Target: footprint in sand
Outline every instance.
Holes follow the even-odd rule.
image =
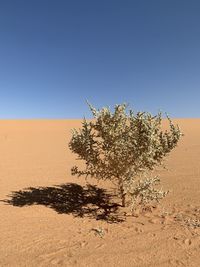
[[[184,240],[184,244],[189,246],[189,245],[193,244],[192,243],[191,239],[188,239],[188,238]]]
[[[154,219],[150,219],[149,222],[153,224],[161,224],[161,220],[158,218],[152,218]]]
[[[99,244],[95,246],[95,249],[102,248],[106,246],[103,244]]]
[[[175,259],[170,259],[169,262],[170,266],[176,266],[174,267],[181,266],[185,266],[183,262],[179,260]]]
[[[137,233],[141,233],[144,232],[143,229],[136,227],[135,226],[135,230]]]
[[[49,262],[53,265],[61,265],[63,263],[62,260],[58,259],[53,259]]]

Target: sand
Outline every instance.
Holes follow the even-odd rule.
[[[80,127],[80,120],[0,120],[0,127],[0,215],[0,266],[24,267],[41,266],[79,266],[95,267],[102,266],[135,266],[139,267],[162,266],[185,266],[189,267],[200,266],[200,228],[198,224],[200,217],[200,119],[176,119],[185,135],[177,147],[168,158],[166,163],[169,170],[161,170],[160,175],[163,187],[170,190],[170,194],[163,200],[161,205],[154,209],[145,211],[139,215],[132,216],[128,215],[124,222],[124,212],[113,205],[108,211],[106,217],[104,211],[105,203],[102,198],[111,191],[113,185],[100,183],[95,187],[87,188],[84,178],[78,178],[71,176],[70,169],[76,161],[76,156],[72,154],[68,148],[71,127]],[[108,193],[104,191],[101,187],[108,188]],[[95,185],[94,179],[91,184]]]

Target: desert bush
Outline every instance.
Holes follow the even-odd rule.
[[[85,169],[81,170],[76,166],[71,168],[72,175],[85,176],[90,176],[100,180],[109,180],[116,184],[122,201],[122,207],[129,203],[134,207],[138,204],[143,205],[152,201],[158,201],[167,195],[168,192],[157,189],[157,185],[160,181],[158,177],[153,177],[152,172],[157,166],[162,165],[164,157],[176,146],[182,134],[178,126],[173,124],[170,118],[166,116],[169,123],[169,129],[164,131],[161,130],[162,114],[158,113],[155,117],[148,112],[140,112],[134,113],[131,109],[127,111],[127,104],[115,105],[113,113],[107,106],[99,110],[95,109],[92,105],[88,104],[94,118],[93,120],[88,120],[84,119],[82,123],[82,128],[78,130],[72,129],[72,137],[69,143],[69,148],[78,155],[78,159],[85,160]],[[129,200],[127,203],[127,196]]]

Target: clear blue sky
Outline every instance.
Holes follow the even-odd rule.
[[[95,107],[110,106],[127,101],[133,109],[147,111],[154,113],[160,109],[167,112],[173,117],[200,117],[200,0],[73,0],[0,0],[0,118],[81,118],[90,114],[84,100],[88,99]]]

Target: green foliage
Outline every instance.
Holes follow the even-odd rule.
[[[181,133],[179,127],[174,125],[169,117],[167,116],[169,123],[169,130],[163,131],[161,128],[162,116],[161,112],[154,116],[147,112],[137,112],[136,114],[131,110],[127,111],[127,104],[115,105],[113,113],[109,108],[105,107],[100,110],[97,110],[89,104],[90,109],[95,119],[88,121],[85,118],[82,123],[82,128],[78,130],[73,129],[72,134],[72,138],[69,144],[70,149],[79,156],[79,159],[84,160],[86,164],[86,169],[80,170],[76,165],[72,169],[72,175],[82,175],[94,177],[97,179],[110,180],[117,184],[122,200],[122,205],[125,206],[125,196],[130,195],[133,204],[137,202],[143,204],[153,200],[157,201],[164,197],[167,193],[152,187],[159,182],[159,178],[146,178],[142,180],[139,178],[144,177],[162,163],[163,159],[177,144],[182,134]]]

